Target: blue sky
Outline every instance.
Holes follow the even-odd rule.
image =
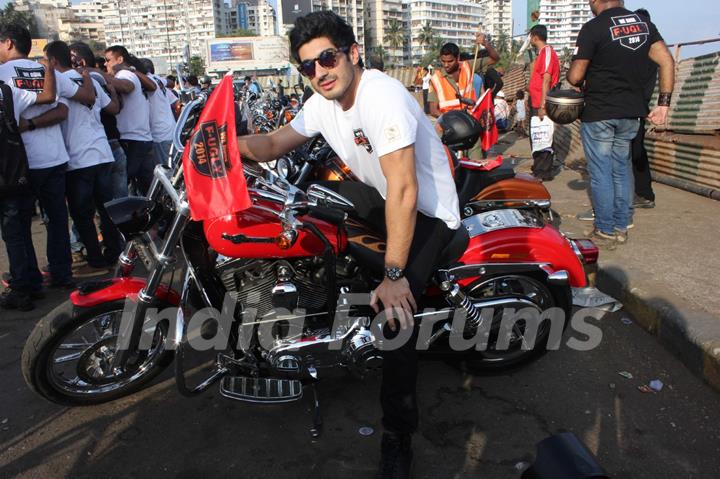
[[[668,0],[626,0],[626,8],[633,10],[641,7],[645,8],[651,13],[652,19],[668,44],[720,37],[720,0],[683,0],[679,2]],[[527,0],[513,0],[514,29],[516,34],[521,32],[526,28],[527,18]],[[687,57],[720,50],[720,42],[704,46],[692,47],[684,47],[682,56]]]

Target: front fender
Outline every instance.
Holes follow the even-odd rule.
[[[104,303],[120,300],[130,296],[135,295],[145,286],[146,282],[144,279],[136,277],[123,277],[95,283],[89,283],[84,287],[72,292],[70,296],[70,300],[74,306],[82,308],[92,307]],[[160,285],[155,295],[158,300],[166,302],[174,306],[180,305],[180,295],[166,285]]]

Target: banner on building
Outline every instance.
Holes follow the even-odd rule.
[[[287,68],[289,64],[289,54],[287,38],[278,36],[267,36],[265,37],[251,37],[221,38],[209,41],[208,46],[208,70],[213,71],[279,69]]]
[[[312,0],[282,0],[282,20],[283,24],[288,25],[294,24],[295,20],[299,17],[306,15],[312,11]]]
[[[527,28],[529,29],[538,24],[540,15],[540,0],[527,0],[527,11],[528,17]]]

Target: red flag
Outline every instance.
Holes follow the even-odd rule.
[[[471,113],[479,122],[482,128],[481,137],[481,146],[483,151],[489,151],[491,147],[497,143],[498,137],[498,133],[495,120],[494,107],[490,90],[486,90],[485,92],[477,102]]]
[[[248,208],[252,205],[248,192],[237,142],[232,78],[226,75],[210,96],[202,112],[183,154],[183,170],[192,219],[198,221],[232,214]]]

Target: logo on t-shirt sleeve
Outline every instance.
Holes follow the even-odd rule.
[[[369,139],[365,134],[362,129],[353,129],[355,145],[359,146],[363,146],[370,155],[373,151],[373,147],[370,143]]]
[[[645,45],[649,36],[649,28],[647,23],[641,20],[639,16],[635,14],[631,14],[617,17],[612,17],[613,26],[610,27],[610,31],[612,40],[618,42],[624,47],[632,50],[636,50]]]
[[[40,93],[44,87],[44,68],[25,68],[14,66],[16,76],[12,76],[12,84],[17,88]]]

